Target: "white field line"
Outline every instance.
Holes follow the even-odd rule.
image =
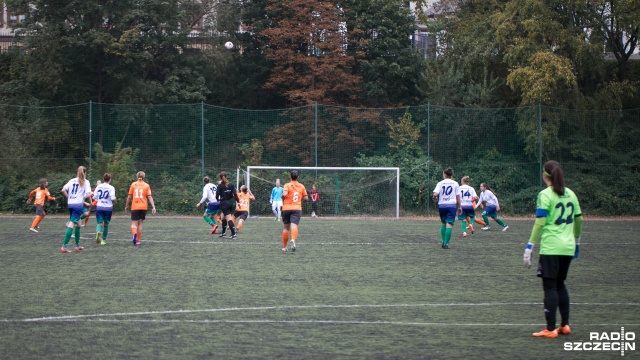
[[[213,324],[217,323],[226,324],[276,324],[280,323],[285,324],[321,324],[344,325],[382,325],[405,326],[442,326],[475,327],[498,326],[508,327],[529,326],[544,326],[544,323],[450,323],[428,322],[406,322],[384,321],[350,321],[328,320],[146,320],[124,319],[62,319],[60,320],[52,320],[59,322],[92,322],[115,323],[180,323]],[[640,326],[640,323],[588,323],[580,324],[572,323],[572,326],[576,325],[583,326]]]
[[[143,237],[142,244],[147,243],[197,244],[220,245],[266,245],[270,246],[274,244],[281,244],[280,238],[274,238],[274,242],[243,242],[240,234],[237,239],[229,239],[230,234],[225,238],[220,238],[216,235],[212,235],[212,239],[218,239],[218,241],[182,240],[156,240]],[[346,242],[318,242],[310,240],[306,242],[299,240],[295,243],[298,245],[315,245],[326,246],[345,245],[352,246],[356,245],[365,246],[388,246],[411,245],[426,245],[431,246],[435,244],[435,238],[429,237],[423,234],[414,234],[415,237],[424,237],[426,241],[414,242]],[[131,242],[131,238],[109,238],[106,242]],[[510,242],[505,243],[499,242],[491,242],[491,246],[520,245],[525,245],[525,243],[517,244]],[[610,246],[612,243],[589,243],[582,240],[581,245],[602,246]],[[90,236],[81,236],[80,240],[95,240],[95,233],[85,233],[84,234]],[[622,243],[616,242],[615,245],[640,245],[640,243]],[[440,239],[437,239],[437,245],[440,244]],[[465,239],[460,241],[470,241]]]
[[[42,317],[38,318],[18,319],[13,320],[9,319],[0,320],[0,322],[34,322],[57,321],[84,321],[95,318],[112,317],[131,317],[147,315],[185,314],[196,313],[210,313],[219,312],[279,310],[296,309],[321,309],[344,308],[384,308],[417,307],[479,307],[514,306],[533,305],[538,306],[543,304],[539,303],[513,302],[515,303],[434,303],[412,304],[383,304],[355,305],[316,305],[282,306],[250,307],[238,307],[211,309],[152,311],[142,312],[74,315]],[[618,306],[639,307],[640,303],[571,303],[575,306]],[[277,320],[273,320],[273,322],[284,322]]]

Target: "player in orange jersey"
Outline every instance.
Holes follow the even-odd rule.
[[[284,227],[282,234],[283,253],[288,251],[288,242],[291,242],[291,251],[296,252],[296,243],[298,232],[298,227],[302,213],[302,201],[308,200],[308,195],[305,186],[298,182],[298,172],[294,169],[290,174],[291,182],[284,184],[282,198],[283,196],[282,219]]]
[[[55,201],[55,198],[51,196],[49,190],[47,189],[48,183],[47,178],[43,178],[39,180],[39,186],[35,189],[30,192],[26,203],[29,204],[34,196],[35,195],[34,207],[36,212],[36,216],[29,230],[33,232],[38,233],[37,229],[39,224],[46,215],[44,208],[44,204],[45,198],[51,201]]]
[[[156,214],[156,208],[151,193],[150,186],[144,181],[146,176],[143,171],[139,171],[136,175],[138,180],[131,184],[125,205],[125,211],[129,209],[129,204],[131,204],[131,222],[132,243],[139,247],[143,229],[143,221],[145,220],[148,209],[148,204],[150,203],[152,207],[152,214]]]
[[[474,218],[474,222],[482,226],[486,226],[486,223],[480,218]],[[477,206],[476,201],[473,201],[472,206],[473,204],[474,210]],[[470,218],[471,217],[467,216],[466,220],[469,225],[470,223]],[[468,226],[467,225],[467,229],[469,229],[472,227]]]
[[[97,204],[97,200],[92,197],[90,203],[85,202],[86,207],[87,206],[88,210],[84,219],[84,224],[80,226],[85,227],[86,225],[89,220],[91,213],[95,213],[96,211]],[[95,189],[102,183],[100,180],[97,180],[96,183],[96,188],[92,189],[94,194],[95,193]]]
[[[236,233],[242,228],[244,222],[247,218],[249,214],[250,201],[251,201],[256,199],[249,189],[244,185],[242,185],[238,194],[239,201],[236,206],[236,209],[233,215],[232,221],[235,223],[237,218],[238,220],[236,227]]]

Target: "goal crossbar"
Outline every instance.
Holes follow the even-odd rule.
[[[391,171],[396,171],[396,195],[395,214],[395,218],[399,220],[399,206],[400,198],[399,200],[400,188],[400,167],[303,167],[281,166],[247,166],[247,175],[246,184],[250,189],[251,170],[324,170],[329,171],[338,170],[361,171],[370,171],[374,170]]]

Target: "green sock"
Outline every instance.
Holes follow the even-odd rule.
[[[208,224],[213,226],[214,225],[214,221],[208,216],[207,215],[203,216],[203,218]]]
[[[106,241],[107,236],[108,232],[108,228],[109,229],[107,225],[105,225],[103,231],[102,239]]]
[[[489,219],[487,215],[483,214],[482,217],[484,221],[485,222],[487,227],[489,226]]]
[[[84,220],[87,216],[84,214],[82,214],[80,218],[80,220]]]
[[[64,240],[63,246],[66,247],[70,240],[71,236],[73,232],[73,229],[71,228],[67,228],[65,235]]]
[[[99,233],[97,232],[102,232],[102,227],[99,223],[96,227],[96,232]]]
[[[473,225],[475,221],[475,216],[470,216],[470,225]]]
[[[462,220],[464,221],[461,221],[461,228],[463,232],[466,232],[466,221]]]
[[[440,231],[441,235],[442,242],[444,243],[445,240],[445,236],[446,226],[447,225],[443,224],[442,223]]]
[[[452,228],[448,227],[446,227],[445,234],[444,244],[447,245],[448,245],[451,238],[452,232]]]
[[[80,227],[78,226],[76,226],[75,231],[75,243],[77,247],[79,245],[80,237]]]
[[[497,223],[503,227],[507,226],[506,225],[502,220],[498,218],[494,218],[494,219]]]

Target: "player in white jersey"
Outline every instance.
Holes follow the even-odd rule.
[[[484,230],[490,230],[489,221],[489,216],[500,225],[502,226],[502,231],[506,231],[508,227],[498,216],[497,212],[500,211],[499,203],[494,191],[485,183],[481,183],[480,188],[481,192],[478,203],[476,208],[482,206],[483,202],[486,202],[486,206],[482,214],[483,219],[487,225],[481,229]]]
[[[205,177],[203,181],[205,185],[203,188],[202,197],[196,206],[197,208],[206,201],[208,201],[208,204],[203,216],[203,218],[212,228],[210,234],[217,234],[217,223],[220,222],[220,202],[216,198],[217,186],[211,181],[209,177]]]
[[[467,225],[466,220],[468,216],[469,219],[469,228],[472,234],[474,234],[474,230],[473,226],[475,218],[475,210],[474,201],[478,200],[478,197],[476,193],[474,188],[469,185],[470,181],[469,176],[464,176],[461,180],[462,185],[460,187],[460,195],[461,207],[462,211],[458,218],[461,221],[461,225],[463,233],[463,237],[467,237]]]
[[[92,194],[90,184],[88,180],[86,180],[86,169],[83,165],[77,168],[77,177],[72,179],[63,187],[62,192],[67,199],[68,209],[71,217],[67,223],[67,230],[64,239],[63,245],[60,251],[63,253],[69,253],[72,252],[66,248],[68,243],[75,228],[75,242],[76,246],[75,251],[78,252],[85,249],[79,244],[80,236],[80,229],[79,222],[84,210],[84,200],[90,198]]]
[[[96,202],[96,219],[97,223],[96,230],[96,242],[102,245],[106,245],[106,243],[110,221],[112,216],[113,207],[113,203],[116,199],[116,192],[114,187],[110,184],[111,176],[108,172],[103,175],[103,182],[95,188],[93,197]]]
[[[455,221],[456,212],[460,215],[462,211],[460,207],[461,203],[459,185],[456,181],[452,180],[453,171],[450,167],[443,171],[443,177],[444,179],[437,184],[433,191],[433,200],[438,202],[438,206],[441,223],[441,229],[442,249],[449,249],[449,243],[451,236],[453,225]]]

